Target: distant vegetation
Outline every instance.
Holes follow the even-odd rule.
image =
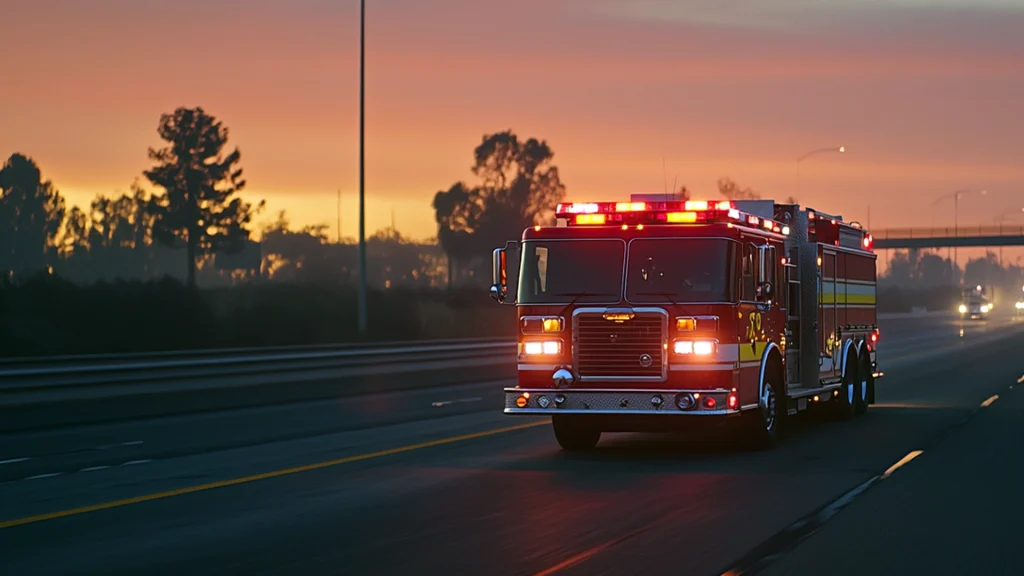
[[[160,117],[156,131],[163,145],[148,151],[149,162],[126,194],[97,196],[87,208],[69,207],[57,188],[28,155],[13,153],[0,168],[0,345],[5,355],[132,351],[179,348],[327,343],[356,339],[354,287],[358,279],[357,250],[353,241],[331,241],[325,224],[294,228],[283,211],[271,223],[256,229],[253,219],[264,210],[264,202],[250,203],[239,197],[246,186],[240,150],[229,145],[229,129],[202,108],[179,108]],[[370,286],[370,339],[389,339],[513,335],[512,312],[487,300],[491,249],[519,236],[525,227],[550,221],[555,204],[567,196],[550,144],[534,138],[522,139],[510,130],[484,135],[474,150],[471,170],[477,182],[457,182],[434,195],[431,204],[438,225],[437,239],[417,243],[388,227],[368,237],[368,282]],[[880,290],[880,308],[899,312],[921,303],[941,309],[953,304],[950,277],[986,284],[1021,282],[1021,268],[993,265],[994,256],[970,262],[964,271],[954,270],[936,254],[897,253]],[[723,177],[717,184],[718,197],[739,200],[760,198],[759,192]],[[675,197],[689,199],[691,192],[681,185]]]

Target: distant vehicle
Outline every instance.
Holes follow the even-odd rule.
[[[1015,303],[1015,315],[1018,316],[1024,316],[1024,300],[1022,300]]]
[[[494,250],[492,297],[500,303],[518,305],[519,327],[518,385],[504,389],[506,415],[551,415],[556,440],[566,451],[594,449],[603,432],[674,432],[686,423],[708,425],[726,420],[738,421],[754,445],[772,445],[781,419],[818,403],[840,417],[860,416],[873,403],[877,366],[876,261],[872,237],[859,224],[791,204],[776,204],[772,201],[669,201],[636,195],[629,201],[558,204],[555,225],[526,228],[520,241]]]
[[[959,311],[961,318],[986,320],[993,309],[993,304],[983,295],[979,293],[975,293],[967,296],[959,307]]]

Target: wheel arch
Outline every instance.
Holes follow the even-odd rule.
[[[858,345],[854,343],[853,339],[845,339],[843,346],[841,375],[844,381],[845,381],[847,374],[846,375],[851,349],[855,349],[859,358],[859,350]]]
[[[785,376],[783,360],[781,350],[775,342],[769,342],[762,356],[759,374],[758,399],[760,399],[764,391],[765,381],[765,377],[771,370],[776,371],[776,375],[780,377],[783,388],[786,388]],[[788,394],[788,389],[782,391]]]

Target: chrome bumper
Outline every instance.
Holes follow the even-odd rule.
[[[608,389],[584,389],[520,388],[504,388],[505,402],[504,414],[540,415],[545,414],[590,414],[634,416],[649,415],[700,416],[725,416],[756,408],[757,404],[728,409],[730,391],[725,389],[705,390]],[[691,407],[681,408],[677,401],[682,398],[688,399],[682,401],[692,403]],[[713,406],[709,406],[707,398],[713,399]]]

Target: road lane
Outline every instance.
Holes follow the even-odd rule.
[[[1024,575],[1024,556],[1020,547],[1020,520],[1024,515],[1024,463],[1019,454],[1024,441],[1024,390],[1012,377],[1002,381],[1003,391],[960,429],[907,464],[826,525],[818,533],[761,573],[767,576],[814,573],[825,567],[830,575],[863,574],[955,574]],[[1024,362],[1016,372],[1024,374]]]
[[[560,454],[545,426],[329,468],[3,530],[0,551],[12,573],[208,573],[243,572],[256,574],[445,572],[531,575],[583,554],[593,554],[560,573],[713,573],[797,519],[895,463],[909,451],[941,435],[991,395],[1004,393],[1001,382],[1020,376],[1021,331],[1009,330],[983,345],[945,352],[941,357],[893,368],[879,389],[879,404],[865,418],[839,423],[799,422],[792,438],[774,452],[746,453],[683,439],[632,435],[610,436],[592,456]],[[132,469],[100,470],[93,477],[71,476],[7,483],[0,488],[4,513],[12,504],[19,514],[195,484],[397,444],[415,437],[424,438],[510,424],[498,414],[482,413],[447,419],[179,457]]]

